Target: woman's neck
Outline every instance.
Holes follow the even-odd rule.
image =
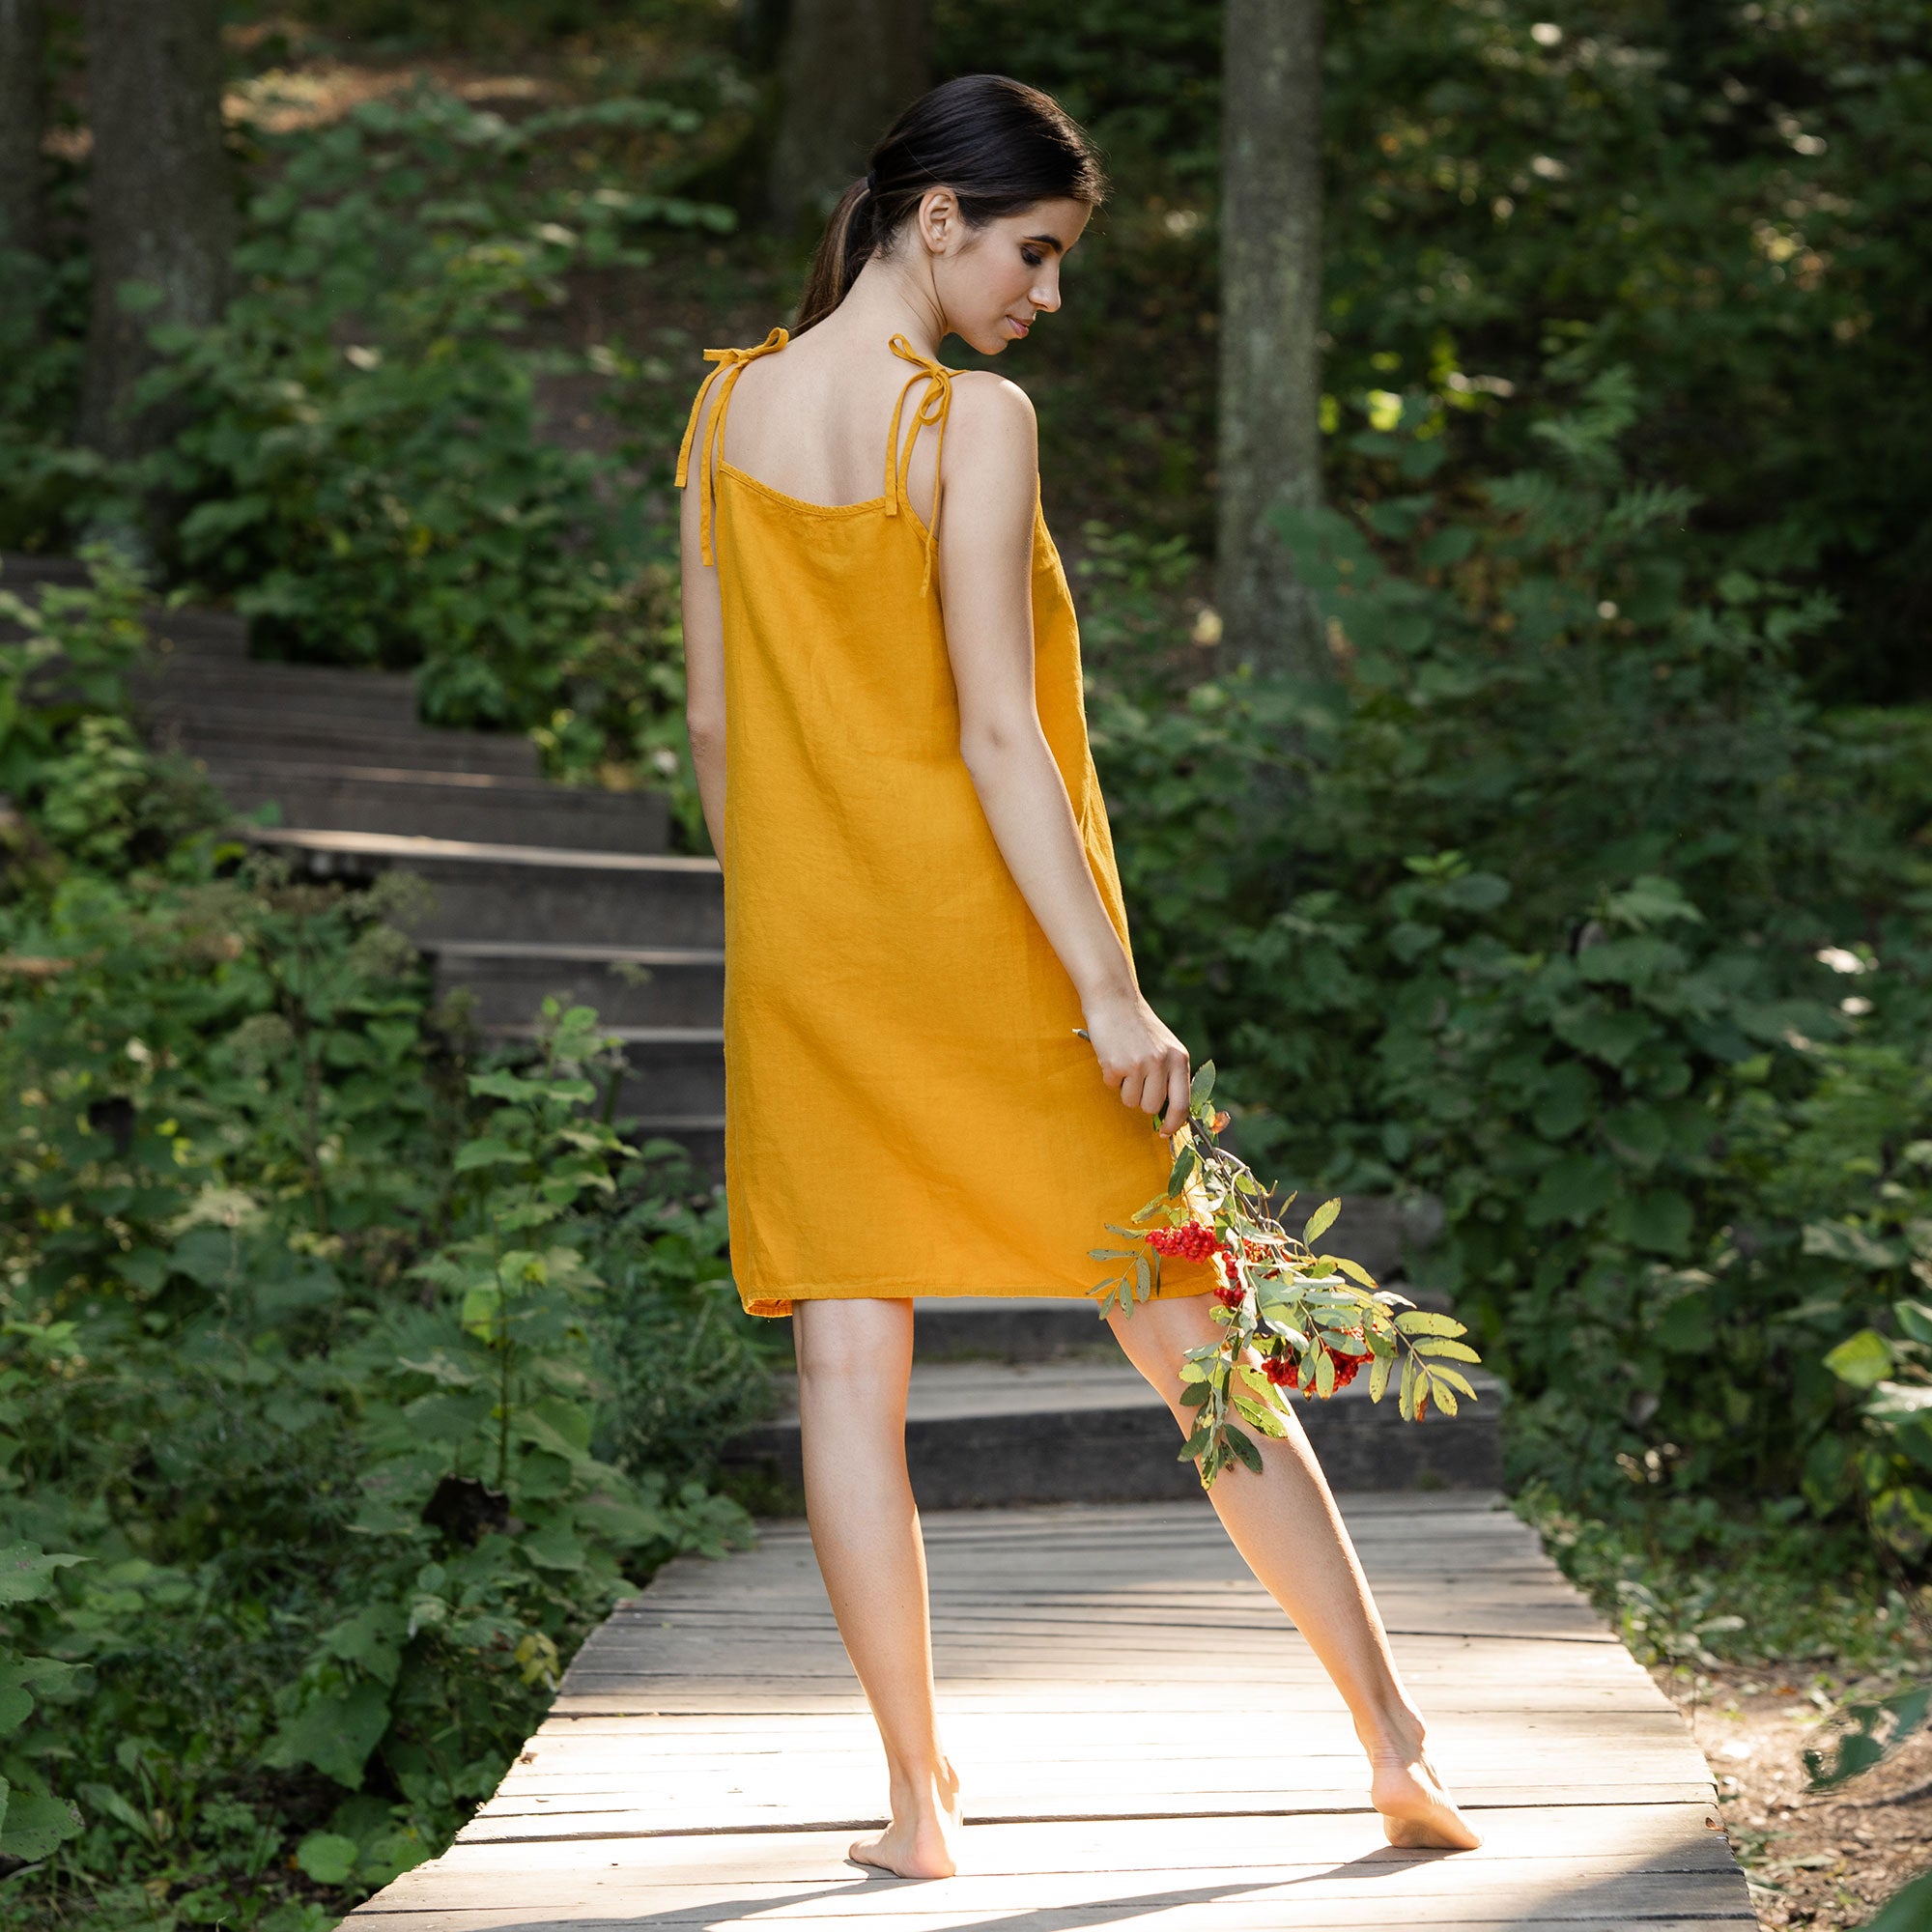
[[[885,344],[895,332],[903,334],[915,351],[931,359],[937,359],[938,348],[949,331],[929,277],[923,282],[896,265],[876,257],[867,263],[827,323],[841,332]]]

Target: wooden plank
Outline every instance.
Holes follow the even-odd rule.
[[[1472,1906],[1466,1870],[1433,1861],[1355,1872],[1318,1868],[1239,1868],[1213,1874],[1140,1872],[1114,1878],[1115,1899],[1094,1897],[1094,1874],[968,1877],[915,1888],[859,1879],[833,1881],[808,1890],[785,1885],[751,1887],[726,1875],[710,1886],[668,1887],[646,1875],[570,1868],[531,1876],[511,1899],[497,1874],[446,1878],[434,1897],[441,1909],[512,1909],[569,1918],[648,1915],[649,1924],[714,1924],[750,1907],[761,1922],[816,1922],[826,1919],[900,1920],[909,1910],[924,1923],[957,1924],[986,1914],[1073,1912],[1161,1912],[1208,1906],[1216,1924],[1265,1924],[1280,1932],[1282,1918],[1259,1918],[1260,1910],[1290,1911],[1298,1925],[1310,1912],[1323,1914],[1316,1922],[1389,1923],[1353,1916],[1357,1908],[1428,1914]],[[1558,1883],[1588,1889],[1593,1913],[1629,1918],[1729,1905],[1730,1875],[1721,1871],[1628,1872],[1607,1861],[1565,1865]],[[1491,1861],[1484,1870],[1479,1910],[1485,1917],[1532,1912],[1550,1903],[1551,1874],[1545,1864]]]
[[[1080,1873],[1110,1878],[1144,1871],[1221,1870],[1254,1865],[1367,1870],[1422,1861],[1460,1873],[1491,1860],[1608,1862],[1624,1870],[1727,1869],[1729,1853],[1709,1804],[1681,1803],[1652,1806],[1548,1806],[1484,1811],[1479,1820],[1487,1843],[1478,1854],[1417,1853],[1393,1850],[1366,1810],[1337,1817],[1171,1819],[969,1825],[965,1833],[973,1876]],[[609,1842],[595,1853],[596,1869],[644,1871],[666,1885],[705,1884],[724,1872],[736,1883],[784,1883],[857,1876],[844,1858],[850,1833],[829,1831],[812,1833],[732,1833]],[[463,1868],[513,1885],[584,1864],[586,1854],[564,1843],[529,1845],[489,1844],[465,1848]],[[440,1883],[428,1865],[397,1881],[398,1901],[419,1899]]]
[[[1167,1932],[1379,1927],[1411,1919],[1464,1928],[1750,1925],[1748,1894],[1716,1823],[1710,1775],[1677,1714],[1516,1520],[1482,1496],[1346,1498],[1344,1506],[1405,1672],[1431,1723],[1431,1750],[1488,1840],[1472,1855],[1395,1853],[1366,1802],[1367,1771],[1341,1700],[1294,1631],[1248,1577],[1205,1502],[968,1513],[927,1519],[937,1669],[948,1744],[966,1782],[962,1877],[912,1886],[842,1862],[850,1834],[882,1822],[883,1760],[800,1525],[777,1526],[755,1549],[716,1564],[686,1558],[614,1614],[577,1657],[550,1717],[457,1844],[352,1915],[404,1932],[706,1929],[752,1918],[809,1927],[867,1923],[888,1932],[1103,1927],[1150,1918]],[[1231,1645],[1243,1659],[1243,1756],[1178,1750],[1181,1731],[1226,1701],[1215,1675]]]

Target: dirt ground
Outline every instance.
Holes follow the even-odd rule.
[[[1721,1667],[1702,1674],[1696,1696],[1688,1683],[1660,1668],[1656,1679],[1689,1719],[1716,1778],[1726,1834],[1748,1877],[1759,1922],[1766,1928],[1855,1928],[1862,1925],[1892,1891],[1932,1865],[1932,1737],[1922,1731],[1877,1767],[1832,1793],[1808,1792],[1803,1751],[1826,1745],[1833,1704],[1889,1694],[1896,1685],[1845,1687],[1833,1696],[1804,1674],[1782,1676],[1760,1669]]]

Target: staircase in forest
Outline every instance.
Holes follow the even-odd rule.
[[[195,757],[239,812],[273,804],[281,823],[247,835],[317,875],[361,880],[399,867],[429,882],[436,899],[413,932],[434,960],[439,986],[468,988],[483,1030],[502,1038],[529,1033],[546,994],[590,1005],[625,1042],[631,1071],[616,1107],[647,1132],[680,1140],[714,1179],[723,1177],[723,905],[717,864],[667,853],[667,809],[661,796],[575,790],[544,783],[527,739],[422,724],[411,676],[252,661],[242,619],[221,611],[152,612],[161,650],[140,692],[155,736]],[[921,1303],[907,1439],[916,1489],[923,1507],[1148,1500],[1199,1494],[1169,1412],[1126,1362],[1090,1302],[994,1298]],[[1298,1410],[1336,1488],[1491,1490],[1500,1483],[1502,1385],[1475,1371],[1480,1403],[1416,1426],[1401,1422],[1393,1401],[1371,1405],[1364,1382]],[[1385,1202],[1350,1201],[1324,1243],[1393,1285],[1433,1229]],[[758,1502],[778,1512],[798,1507],[798,1429],[792,1412],[740,1438],[734,1460]],[[83,582],[80,566],[62,560],[5,558],[0,586],[28,595],[39,582]]]
[[[435,727],[419,721],[412,676],[251,660],[242,618],[212,609],[150,612],[157,658],[138,691],[154,738],[192,755],[239,812],[272,804],[281,823],[248,832],[254,843],[284,851],[313,875],[363,880],[391,867],[407,868],[434,888],[435,904],[412,930],[434,960],[439,989],[468,988],[480,1028],[498,1038],[530,1032],[545,994],[591,1005],[624,1043],[631,1070],[616,1105],[647,1133],[682,1141],[704,1171],[723,1176],[722,887],[715,862],[668,853],[668,810],[662,796],[571,789],[542,781],[534,745],[520,735]],[[86,571],[69,559],[6,557],[0,586],[29,597],[40,583],[84,584]]]

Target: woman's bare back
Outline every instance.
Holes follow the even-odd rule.
[[[907,365],[883,337],[875,343],[833,318],[790,340],[781,354],[762,357],[743,370],[726,418],[722,455],[725,464],[782,494],[815,505],[843,505],[872,501],[882,494],[893,408],[908,378]],[[912,507],[924,522],[932,516],[938,456],[935,438],[921,437],[914,447],[906,484]],[[900,434],[930,384],[915,375]]]

